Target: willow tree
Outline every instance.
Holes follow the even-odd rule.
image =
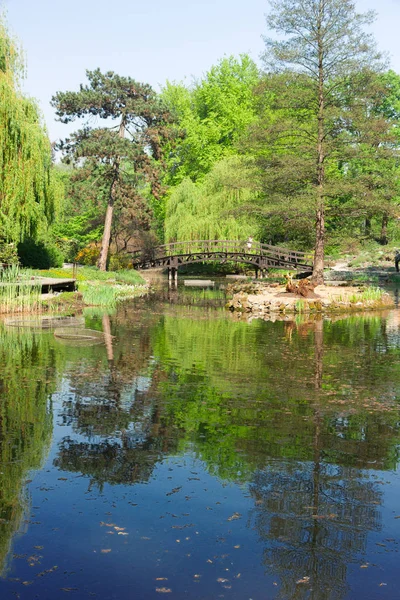
[[[102,73],[98,70],[86,72],[90,85],[80,86],[79,92],[59,92],[52,98],[52,103],[61,122],[69,123],[77,119],[88,117],[98,117],[105,120],[105,127],[91,128],[87,124],[58,146],[68,159],[78,165],[84,165],[86,170],[107,192],[107,204],[101,250],[98,267],[106,271],[114,209],[117,202],[121,206],[130,206],[142,198],[147,185],[150,189],[151,195],[158,200],[161,194],[161,165],[163,140],[168,137],[170,116],[152,88],[147,84],[139,83],[129,77],[122,77],[112,72]],[[118,122],[116,126],[111,126],[113,120]]]
[[[188,177],[175,187],[167,201],[165,223],[165,235],[166,241],[207,240],[223,239],[228,240],[244,240],[250,235],[257,236],[259,227],[255,218],[246,214],[243,208],[249,201],[252,195],[251,185],[247,178],[247,172],[240,157],[230,156],[218,162],[202,181],[195,183]]]
[[[265,144],[270,150],[270,170],[266,172],[268,182],[266,188],[269,197],[278,197],[292,205],[294,197],[299,196],[299,205],[312,207],[315,218],[315,251],[313,273],[314,280],[320,284],[323,280],[326,208],[332,198],[344,197],[345,191],[335,184],[340,180],[340,169],[349,157],[348,148],[353,154],[360,142],[368,144],[373,134],[380,135],[378,122],[374,130],[367,115],[372,116],[367,101],[359,101],[369,95],[369,82],[374,80],[372,70],[381,68],[380,59],[371,36],[364,31],[364,26],[373,22],[373,13],[357,14],[353,0],[269,0],[270,8],[267,18],[268,28],[278,35],[275,39],[266,38],[266,51],[264,58],[270,85],[276,85],[273,105],[276,110],[275,117],[269,117]]]
[[[23,71],[23,63],[18,45],[9,34],[5,24],[0,18],[0,232],[0,238],[7,242],[17,242],[28,236],[33,237],[41,230],[46,231],[48,223],[54,218],[62,192],[62,184],[52,176],[52,152],[50,142],[43,126],[38,108],[34,101],[23,96],[20,90],[20,81]]]

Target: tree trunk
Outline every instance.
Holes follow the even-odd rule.
[[[325,235],[325,223],[324,206],[321,202],[317,209],[316,216],[316,237],[314,259],[312,280],[319,285],[324,283],[324,257]]]
[[[388,245],[387,228],[389,220],[389,216],[388,213],[384,213],[382,219],[380,242],[383,245]]]
[[[370,237],[371,235],[371,221],[370,217],[366,217],[365,220],[365,232],[366,236]]]
[[[318,54],[319,58],[318,71],[318,121],[317,144],[316,183],[316,237],[312,279],[317,284],[323,284],[324,280],[324,257],[325,235],[324,193],[325,173],[325,169],[324,165],[325,159],[325,109],[324,86],[324,50],[323,37],[321,27],[323,16],[323,7],[320,3],[320,14],[317,22],[318,36]]]
[[[113,172],[113,180],[111,185],[105,220],[100,256],[98,262],[98,268],[103,271],[107,271],[107,262],[109,250],[114,207],[115,199],[115,191],[118,184],[120,163],[120,157],[117,157],[114,163]],[[118,134],[120,138],[124,138],[125,132],[125,119],[123,115]]]

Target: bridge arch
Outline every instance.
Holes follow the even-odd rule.
[[[140,269],[147,269],[153,267],[163,267],[176,273],[180,266],[202,262],[218,262],[222,264],[228,262],[248,264],[261,271],[272,268],[286,268],[309,272],[312,268],[312,257],[307,253],[261,243],[235,240],[190,240],[192,241],[175,242],[148,249],[138,249],[133,255],[133,267]]]

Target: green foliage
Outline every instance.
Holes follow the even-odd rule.
[[[252,193],[246,180],[246,172],[239,158],[234,156],[225,159],[216,164],[200,183],[195,184],[188,178],[175,188],[168,200],[165,223],[165,237],[167,241],[203,240],[224,239],[233,240],[246,239],[250,234],[254,235],[257,231],[257,224],[254,218],[242,214],[238,216],[237,212],[250,198]]]
[[[362,30],[373,18],[371,13],[357,14],[352,0],[270,0],[270,10],[267,16],[268,27],[277,35],[274,39],[266,38],[265,77],[259,89],[259,121],[254,126],[248,140],[242,143],[258,166],[258,177],[255,182],[261,198],[266,220],[271,218],[280,221],[283,236],[290,236],[293,229],[299,230],[302,240],[310,239],[314,229],[315,250],[314,277],[320,281],[322,277],[326,220],[330,231],[342,230],[345,217],[356,220],[370,209],[372,213],[384,212],[396,189],[393,176],[395,167],[394,139],[391,122],[378,113],[384,91],[380,77],[382,66],[372,38]]]
[[[208,72],[205,77],[189,89],[182,84],[167,83],[162,93],[162,98],[176,119],[177,138],[172,146],[168,163],[168,182],[174,184],[181,182],[184,178],[189,177],[194,181],[200,179],[213,168],[216,162],[228,155],[236,153],[235,143],[255,117],[255,99],[252,88],[257,84],[259,76],[257,66],[245,53],[238,58],[231,56],[223,59]]]
[[[119,302],[124,300],[133,299],[143,295],[144,288],[137,285],[118,283],[106,283],[99,281],[92,281],[88,282],[78,282],[78,291],[82,294],[84,303],[90,306],[101,306],[114,307]]]
[[[0,88],[0,222],[2,238],[8,242],[17,242],[28,236],[36,236],[47,229],[48,224],[53,221],[57,213],[63,193],[62,183],[53,175],[51,148],[47,134],[42,124],[38,109],[34,101],[23,96],[20,91],[18,78],[21,63],[18,49],[9,35],[3,20],[0,15]]]
[[[0,313],[34,312],[40,310],[41,285],[31,281],[31,272],[22,270],[15,264],[10,267],[0,270]]]
[[[76,273],[76,278],[78,282],[91,282],[96,281],[101,282],[118,283],[130,285],[141,285],[145,283],[139,272],[132,269],[128,270],[110,271],[104,272],[95,267],[85,266],[78,266]],[[53,269],[34,271],[34,273],[45,277],[58,278],[73,278],[75,275],[74,269],[70,268],[62,269]]]
[[[148,188],[154,198],[159,199],[162,193],[160,168],[163,154],[163,141],[169,137],[170,131],[168,127],[171,117],[164,104],[149,85],[137,82],[129,77],[122,77],[112,72],[102,73],[98,70],[86,72],[90,85],[81,85],[79,92],[58,92],[51,101],[61,122],[68,123],[77,119],[97,117],[106,120],[118,120],[117,126],[91,128],[87,123],[58,146],[64,153],[65,160],[78,167],[75,174],[88,195],[88,182],[107,205],[99,267],[105,270],[106,266],[113,217],[114,205],[120,210],[118,224],[136,222],[137,227],[143,220],[149,228]],[[126,211],[133,208],[136,214],[136,221]]]
[[[16,244],[12,243],[0,242],[0,263],[9,264],[13,264],[15,265],[19,263],[19,259]]]
[[[25,267],[31,267],[37,269],[48,269],[51,267],[61,267],[63,263],[63,256],[60,251],[56,246],[40,241],[36,241],[33,239],[29,238],[18,244],[18,253],[21,265]]]

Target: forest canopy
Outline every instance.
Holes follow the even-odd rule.
[[[375,16],[357,13],[353,0],[269,0],[264,51],[259,66],[249,55],[225,56],[191,84],[167,81],[158,93],[149,84],[115,72],[87,71],[87,81],[76,90],[54,92],[52,104],[61,123],[77,122],[77,130],[55,146],[62,163],[53,164],[52,150],[35,101],[23,96],[19,88],[23,67],[19,48],[2,19],[0,31],[0,164],[0,217],[2,243],[17,243],[32,239],[57,248],[59,259],[96,264],[102,269],[130,266],[132,251],[166,242],[205,239],[256,240],[314,253],[314,280],[322,281],[324,255],[398,243],[400,78],[385,62],[367,29]],[[93,127],[93,115],[100,118]]]

